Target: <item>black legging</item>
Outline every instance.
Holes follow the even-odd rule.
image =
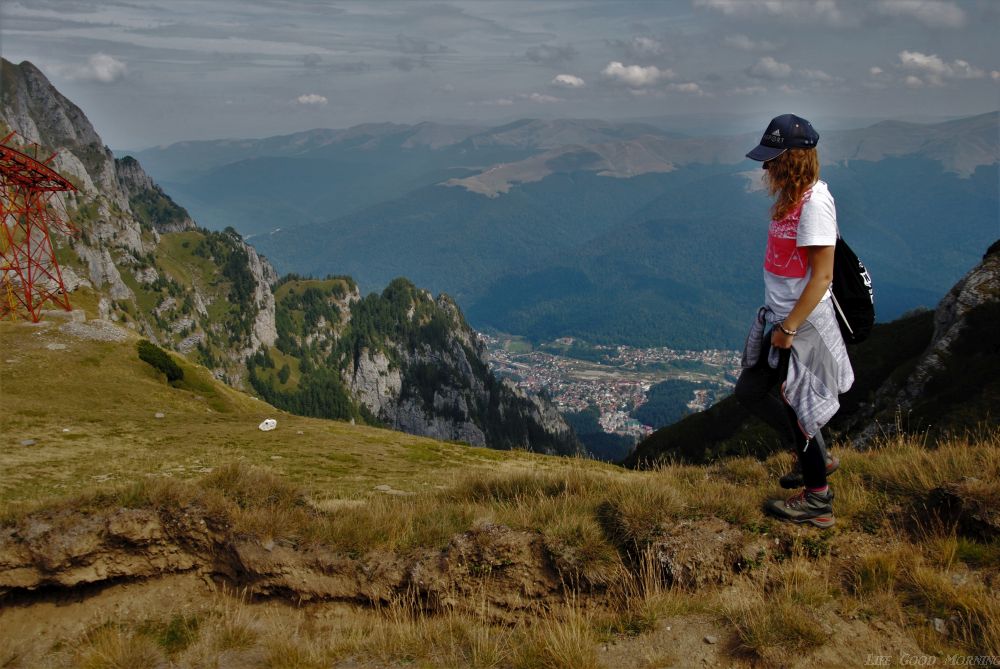
[[[743,370],[734,391],[738,401],[752,413],[777,431],[784,447],[794,450],[801,466],[805,486],[809,488],[820,488],[826,485],[826,446],[819,431],[810,441],[799,427],[795,412],[779,395],[780,384],[786,379],[790,355],[790,349],[779,349],[779,364],[777,369],[771,368],[768,363],[770,348],[770,332],[766,332],[760,357],[753,367]]]

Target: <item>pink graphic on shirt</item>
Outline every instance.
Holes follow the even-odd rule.
[[[789,278],[805,278],[808,268],[808,257],[806,249],[797,247],[797,233],[803,203],[808,200],[808,193],[801,204],[779,221],[772,220],[769,229],[764,266],[765,270],[776,275]]]

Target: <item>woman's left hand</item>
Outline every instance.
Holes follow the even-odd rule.
[[[772,329],[771,338],[771,344],[774,348],[783,349],[790,349],[792,346],[794,335],[789,335],[782,332],[780,328],[776,327]]]

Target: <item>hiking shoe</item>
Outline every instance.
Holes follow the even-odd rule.
[[[832,511],[833,491],[829,488],[826,494],[810,492],[804,490],[786,500],[769,500],[765,505],[765,510],[779,519],[799,523],[810,523],[821,528],[829,528],[836,522]]]
[[[779,480],[781,487],[787,489],[794,489],[803,487],[804,481],[800,463],[797,461],[792,471],[782,476]],[[826,461],[826,476],[829,476],[839,468],[839,459],[831,455]]]

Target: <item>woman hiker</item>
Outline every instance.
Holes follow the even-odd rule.
[[[750,331],[742,360],[743,370],[734,392],[742,405],[777,431],[783,445],[797,453],[797,468],[780,479],[782,487],[803,489],[787,500],[770,500],[764,509],[782,520],[828,527],[834,524],[833,495],[826,478],[838,468],[838,461],[829,456],[819,431],[839,409],[838,395],[848,390],[855,379],[829,296],[838,231],[834,200],[825,182],[819,180],[819,164],[816,146],[820,136],[806,119],[787,113],[772,119],[760,142],[746,157],[762,162],[766,185],[774,200],[764,262],[765,300]]]

